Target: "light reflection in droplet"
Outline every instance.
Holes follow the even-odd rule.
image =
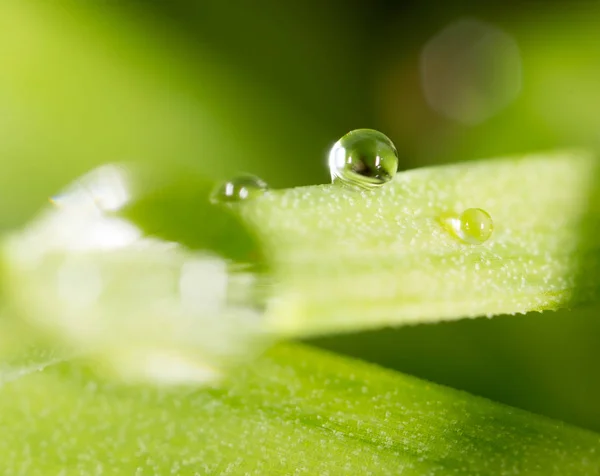
[[[231,179],[223,183],[213,190],[210,198],[211,202],[215,204],[234,203],[250,199],[259,197],[265,193],[268,189],[268,185],[263,180],[256,176],[246,174]]]
[[[398,167],[398,157],[396,149],[391,140],[381,132],[370,129],[357,129],[346,134],[333,145],[329,153],[328,162],[332,183],[337,183],[361,190],[374,190],[384,185],[392,180],[396,174]]]
[[[454,236],[459,239],[464,243],[474,245],[480,245],[487,241],[492,236],[494,228],[492,217],[484,210],[480,208],[468,208],[459,215],[448,213],[442,214],[439,218],[442,225]]]
[[[451,119],[467,124],[481,123],[511,103],[518,95],[521,89],[522,75],[522,64],[520,50],[513,37],[492,25],[476,20],[462,20],[449,25],[431,39],[423,49],[421,57],[422,88],[429,105],[439,113]]]

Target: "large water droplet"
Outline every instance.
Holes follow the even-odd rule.
[[[182,186],[171,191],[162,181],[147,189],[148,173],[140,185],[139,170],[134,167],[103,166],[84,176],[52,200],[52,205],[26,228],[8,238],[2,252],[13,307],[43,334],[77,352],[90,354],[101,364],[130,380],[150,380],[157,383],[198,383],[217,378],[223,370],[263,348],[262,317],[267,304],[265,276],[231,254],[216,252],[209,240],[193,242],[207,247],[193,248],[179,244],[175,235],[166,240],[148,236],[135,224],[119,212],[139,199],[138,193],[146,193],[163,199],[165,194],[181,192]],[[214,227],[221,226],[238,239],[251,239],[242,224],[231,220],[219,220],[220,214],[206,199],[210,190],[207,186],[203,199],[193,203],[199,217],[203,217],[203,206],[212,213],[212,218],[190,226],[197,233],[217,233]],[[169,203],[168,212],[190,220],[190,215],[173,208],[171,202],[183,206],[186,202],[165,200],[141,204],[155,211]]]
[[[337,182],[368,190],[379,187],[393,179],[397,171],[398,165],[398,156],[395,146],[389,138],[380,132],[370,129],[358,129],[348,133],[335,143],[330,152],[328,161],[332,182]]]
[[[489,239],[493,232],[493,222],[491,217],[485,210],[478,208],[468,208],[458,218],[450,216],[446,216],[442,218],[442,222],[450,232],[456,236],[462,241],[469,244],[478,245],[483,243]]]
[[[211,203],[222,203],[237,202],[258,197],[262,195],[269,187],[261,178],[251,175],[244,175],[228,180],[215,189],[211,195]]]

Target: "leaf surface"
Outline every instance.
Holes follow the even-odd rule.
[[[198,390],[158,390],[145,387],[124,387],[97,379],[78,364],[66,363],[6,384],[0,397],[0,428],[5,437],[0,440],[0,470],[5,474],[150,474],[397,474],[412,475],[435,474],[521,474],[534,475],[597,474],[600,470],[600,438],[593,433],[374,366],[296,345],[275,347],[255,363],[233,375],[221,388]]]

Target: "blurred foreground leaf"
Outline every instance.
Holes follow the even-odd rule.
[[[4,385],[0,398],[0,469],[3,474],[241,474],[521,474],[534,475],[597,474],[600,470],[600,438],[592,433],[456,391],[361,363],[299,346],[279,346],[253,365],[232,376],[222,389],[164,391],[138,387],[122,387],[98,380],[76,364],[63,364]]]
[[[193,172],[129,164],[107,164],[81,177],[51,199],[51,204],[24,229],[5,238],[3,247],[6,311],[0,323],[8,329],[0,329],[0,362],[22,362],[24,370],[31,367],[27,353],[30,337],[66,349],[60,356],[77,354],[96,357],[100,365],[114,371],[128,381],[137,380],[165,383],[193,382],[202,383],[220,378],[222,371],[240,360],[244,361],[264,348],[266,337],[262,324],[264,304],[262,274],[267,268],[256,236],[229,207],[217,207],[209,202],[210,182]]]

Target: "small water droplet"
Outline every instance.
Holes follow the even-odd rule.
[[[446,216],[442,217],[442,222],[447,229],[461,240],[469,244],[478,245],[483,243],[489,239],[493,232],[493,221],[491,217],[485,210],[478,208],[468,208],[457,218],[454,216]]]
[[[260,178],[252,175],[243,175],[229,180],[223,183],[215,189],[211,195],[211,203],[222,203],[237,202],[255,198],[263,194],[268,189],[268,185]]]
[[[398,165],[398,156],[395,146],[389,138],[380,132],[370,129],[358,129],[348,133],[334,144],[330,152],[328,162],[333,183],[338,182],[363,189],[370,190],[379,187],[393,179],[397,171]]]

